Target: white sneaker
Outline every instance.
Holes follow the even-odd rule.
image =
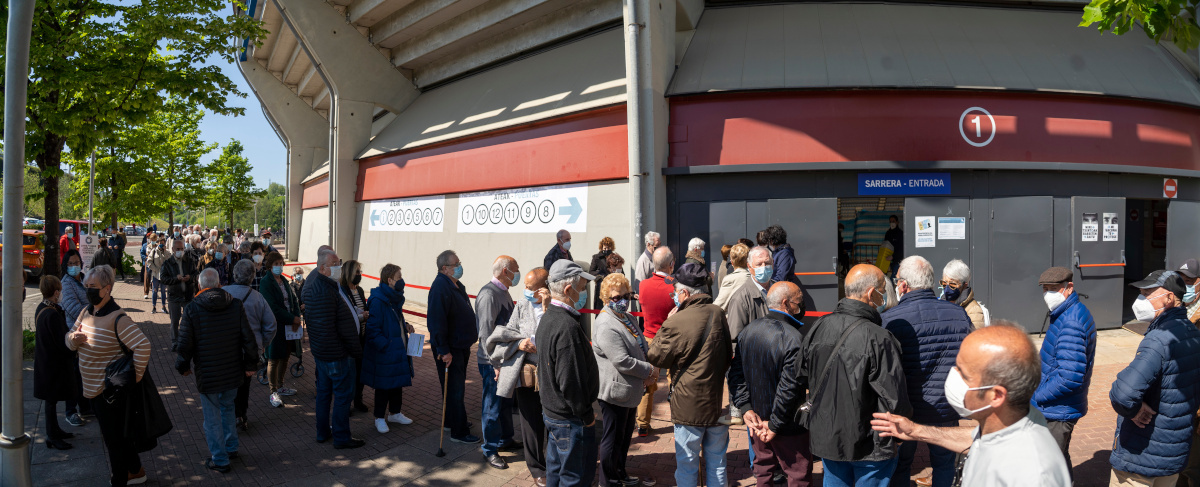
[[[390,430],[385,419],[383,418],[375,418],[375,424],[376,428],[379,433],[388,433]]]
[[[282,406],[283,404],[282,400],[277,392],[272,392],[269,397],[269,401],[272,407],[276,407],[277,408]]]
[[[403,425],[407,425],[412,423],[413,421],[401,413],[400,412],[387,416],[387,421]]]
[[[147,294],[148,295],[144,295],[144,299],[149,299],[149,295]]]

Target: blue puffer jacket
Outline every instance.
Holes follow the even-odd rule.
[[[1110,401],[1118,415],[1116,437],[1110,459],[1111,466],[1116,470],[1152,477],[1169,476],[1181,472],[1186,465],[1193,430],[1192,419],[1200,405],[1200,331],[1186,319],[1185,307],[1176,307],[1165,311],[1151,323],[1132,362],[1118,374],[1110,390]],[[1132,420],[1143,402],[1157,413],[1147,428],[1138,427]]]
[[[408,335],[402,313],[402,308],[405,298],[402,291],[398,291],[385,283],[373,289],[367,303],[369,316],[365,323],[365,342],[361,382],[377,390],[411,386],[413,368],[411,358],[407,353]]]
[[[1088,413],[1088,392],[1091,379],[1097,338],[1095,324],[1090,312],[1080,301],[1077,293],[1073,293],[1049,315],[1051,322],[1040,351],[1042,373],[1040,383],[1032,398],[1032,403],[1048,420],[1059,421],[1077,420]]]
[[[883,327],[894,335],[900,343],[908,396],[913,408],[913,420],[919,423],[941,423],[959,420],[959,416],[945,398],[944,383],[951,367],[955,365],[955,360],[962,342],[973,329],[970,319],[963,308],[952,302],[937,299],[932,290],[926,289],[909,292],[904,295],[897,305],[882,315]]]

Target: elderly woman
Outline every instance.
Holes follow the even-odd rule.
[[[635,485],[640,481],[626,473],[626,461],[635,423],[636,411],[648,383],[657,382],[657,369],[646,360],[647,343],[636,320],[628,311],[632,295],[628,280],[621,274],[610,274],[601,284],[600,294],[605,306],[594,324],[593,349],[596,356],[601,386],[599,396],[599,403],[604,425],[599,451],[601,461],[600,486]]]
[[[72,327],[82,312],[89,304],[86,290],[83,284],[82,262],[80,253],[73,249],[66,252],[62,261],[61,268],[64,273],[61,279],[62,292],[59,302],[68,328]],[[75,376],[76,408],[71,408],[72,404],[68,402],[65,412],[67,422],[73,426],[80,426],[84,425],[83,416],[92,416],[90,402],[83,395],[77,360],[72,365]]]
[[[360,345],[365,344],[365,328],[363,324],[369,317],[363,290],[359,285],[362,279],[361,264],[355,260],[346,260],[341,267],[341,275],[338,281],[342,296],[346,301],[350,308],[357,312],[355,321],[359,334]],[[358,357],[355,361],[356,372],[355,377],[355,386],[353,400],[353,409],[361,412],[369,411],[363,400],[363,391],[362,372],[363,359]]]
[[[732,265],[733,271],[727,274],[721,282],[714,303],[724,309],[734,291],[738,289],[745,283],[751,281],[751,275],[748,268],[748,258],[750,247],[741,242],[733,246],[729,253],[730,264]]]
[[[971,275],[969,267],[962,261],[955,258],[944,267],[941,283],[943,290],[942,298],[957,304],[965,309],[975,329],[985,327],[985,315],[981,304],[974,299],[970,283]]]
[[[270,269],[269,273],[260,279],[258,289],[273,315],[277,328],[276,332],[266,344],[267,373],[270,390],[269,402],[274,408],[283,406],[281,397],[295,395],[295,390],[283,387],[283,381],[294,342],[286,339],[284,327],[289,327],[293,332],[298,330],[301,325],[301,317],[299,300],[292,287],[282,275],[284,259],[280,253],[272,253],[265,258],[264,266]],[[240,267],[235,264],[235,271]]]
[[[44,401],[45,415],[46,446],[51,449],[68,450],[73,446],[64,440],[74,438],[73,434],[64,432],[60,427],[57,416],[57,402],[64,401],[69,415],[75,414],[77,391],[77,374],[75,368],[77,354],[66,346],[65,339],[69,328],[59,305],[62,287],[59,279],[51,275],[43,275],[39,287],[44,300],[38,305],[35,315],[34,397]]]
[[[593,255],[590,264],[589,273],[595,276],[599,279],[608,274],[608,268],[606,260],[608,256],[614,252],[615,248],[615,243],[612,238],[607,236],[602,238],[599,244],[599,252]]]
[[[269,345],[277,331],[277,322],[270,306],[262,295],[251,287],[255,275],[253,263],[247,261],[240,261],[233,268],[233,280],[234,284],[223,287],[225,291],[243,303],[243,307],[259,350],[265,350],[263,345]],[[251,377],[245,376],[235,398],[235,423],[243,432],[248,430],[248,419],[247,415]]]
[[[249,255],[243,255],[243,260],[248,259],[253,263],[255,272],[255,278],[251,286],[257,290],[258,284],[262,278],[269,270],[263,264],[268,249],[260,242],[252,242]]]
[[[403,387],[411,386],[414,369],[411,356],[407,354],[408,336],[415,330],[403,319],[404,289],[405,284],[400,267],[393,264],[386,264],[380,272],[380,284],[373,290],[367,304],[369,314],[365,324],[365,340],[361,382],[375,389],[374,415],[377,431],[384,433],[389,432],[388,422],[406,425],[413,422],[401,412]]]
[[[151,351],[151,343],[134,322],[116,303],[112,295],[115,279],[112,267],[99,265],[91,270],[84,282],[90,305],[80,315],[75,325],[65,338],[68,348],[78,352],[84,395],[91,403],[98,420],[110,463],[110,481],[112,486],[124,486],[130,483],[144,483],[145,473],[135,446],[125,439],[126,413],[130,406],[128,389],[108,391],[105,386],[105,371],[109,364],[123,356],[121,344],[132,351],[136,381],[140,382],[145,374]]]

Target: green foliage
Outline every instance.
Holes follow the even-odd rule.
[[[1196,4],[1194,0],[1093,0],[1085,7],[1080,26],[1088,27],[1096,24],[1099,31],[1123,35],[1138,25],[1151,38],[1158,42],[1168,39],[1184,52],[1197,48],[1200,43],[1200,26],[1196,21]]]
[[[35,341],[36,333],[34,330],[22,329],[22,354],[23,360],[32,360],[35,352]]]
[[[233,227],[232,214],[254,208],[255,199],[266,195],[265,191],[255,188],[253,179],[249,174],[253,167],[242,154],[243,146],[238,140],[233,139],[224,147],[221,155],[211,163],[208,169],[208,189],[207,207],[225,214],[228,226]]]

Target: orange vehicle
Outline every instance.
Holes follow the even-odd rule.
[[[44,231],[40,230],[26,229],[23,232],[22,243],[23,250],[22,255],[23,267],[26,278],[36,278],[41,276],[44,262]],[[0,263],[2,263],[2,253],[0,253]],[[2,242],[0,242],[0,251],[2,251]]]

